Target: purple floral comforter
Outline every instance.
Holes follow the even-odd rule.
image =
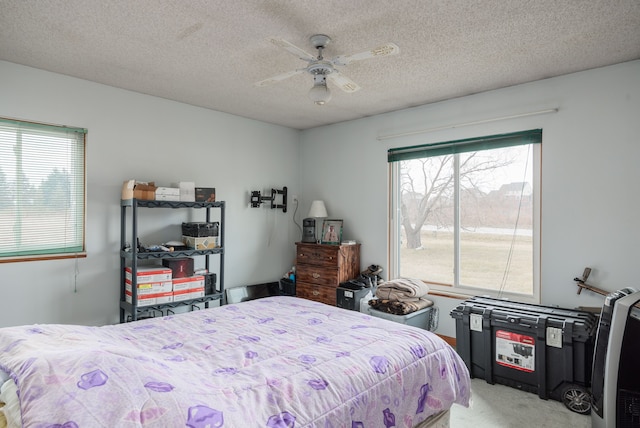
[[[0,368],[11,375],[18,387],[24,427],[197,427],[411,427],[455,403],[467,406],[470,392],[469,375],[464,363],[450,346],[428,331],[294,297],[271,297],[243,303],[130,323],[100,327],[64,325],[34,325],[0,329]]]

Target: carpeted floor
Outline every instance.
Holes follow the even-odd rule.
[[[472,379],[472,402],[469,408],[456,405],[452,406],[450,424],[451,428],[524,428],[528,427],[543,428],[591,428],[591,415],[582,415],[571,411],[558,401],[541,399],[535,394],[502,385],[492,385],[481,379]]]

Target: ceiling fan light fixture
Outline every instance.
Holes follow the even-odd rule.
[[[323,105],[331,100],[331,91],[327,88],[327,76],[336,87],[346,93],[353,93],[362,88],[338,70],[335,66],[345,66],[355,61],[359,61],[378,57],[399,54],[399,47],[391,42],[369,50],[349,55],[340,55],[330,59],[325,59],[323,55],[325,47],[331,42],[331,38],[324,34],[316,34],[310,37],[310,41],[317,51],[317,56],[313,56],[302,49],[283,39],[276,37],[268,38],[272,43],[308,63],[305,67],[283,73],[255,83],[256,86],[264,86],[284,80],[298,74],[306,72],[312,75],[315,83],[308,93],[311,100],[317,105]]]
[[[323,105],[331,100],[331,93],[326,83],[326,77],[323,75],[314,75],[314,85],[309,91],[309,98],[317,105]]]

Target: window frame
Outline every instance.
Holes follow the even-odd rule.
[[[476,295],[485,295],[539,304],[541,291],[540,279],[541,275],[541,187],[542,129],[512,133],[406,147],[388,149],[389,173],[389,184],[388,261],[390,278],[399,278],[401,245],[400,243],[402,231],[400,203],[401,193],[400,161],[449,154],[456,154],[456,165],[461,153],[520,145],[532,144],[532,163],[533,167],[532,176],[533,229],[532,240],[532,294],[526,294],[466,286],[455,283],[459,281],[460,255],[454,248],[454,284],[450,285],[434,283],[421,278],[430,288],[430,293],[459,298],[466,298]],[[456,199],[455,208],[457,214],[460,201]],[[513,142],[520,137],[524,142],[519,144]],[[457,240],[459,231],[457,227],[454,231]],[[455,173],[459,172],[456,166]]]
[[[79,179],[74,181],[76,187],[81,186],[76,194],[81,196],[76,200],[81,200],[82,206],[80,210],[75,210],[76,215],[82,217],[76,229],[80,237],[72,248],[65,250],[63,245],[52,245],[47,249],[37,249],[18,251],[22,254],[7,254],[0,253],[0,264],[29,261],[80,258],[86,257],[87,186],[86,161],[86,139],[87,129],[11,118],[5,117],[0,117],[0,124],[7,126],[15,125],[16,132],[20,129],[28,131],[44,130],[52,133],[52,138],[59,132],[59,138],[68,138],[74,143],[72,157],[82,163],[73,170],[82,172],[73,176]],[[79,136],[75,141],[69,137],[70,134]],[[43,154],[41,158],[46,159],[47,155]]]

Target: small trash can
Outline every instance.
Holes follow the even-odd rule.
[[[295,296],[296,292],[295,281],[288,278],[281,278],[279,281],[279,287],[280,295],[291,296]]]

